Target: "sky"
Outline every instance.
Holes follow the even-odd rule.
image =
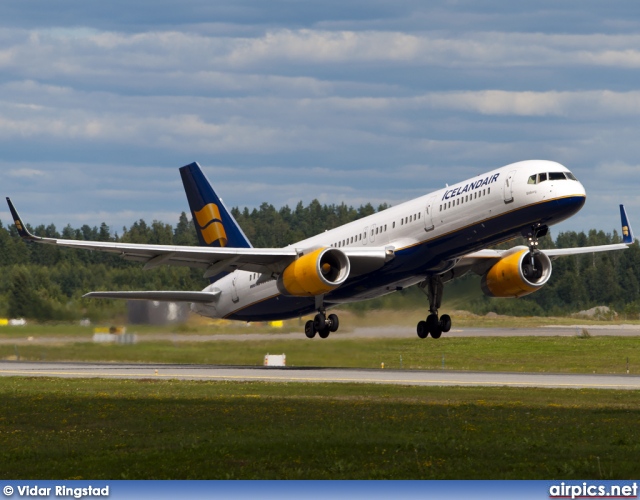
[[[579,214],[551,230],[554,235],[560,231],[619,228],[618,203],[626,204],[632,223],[640,227],[640,108],[640,8],[636,1],[539,1],[535,2],[444,0],[263,1],[157,0],[90,2],[83,0],[3,0],[0,4],[0,186],[31,226],[54,223],[57,227],[108,224],[116,232],[142,218],[176,224],[181,211],[189,211],[177,168],[197,160],[227,206],[255,208],[265,201],[277,207],[311,202],[359,204],[399,203],[509,163],[529,159],[555,160],[569,167],[587,189],[587,203]],[[0,219],[5,225],[11,220],[4,202],[0,207]]]

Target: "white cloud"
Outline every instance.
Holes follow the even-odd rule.
[[[46,175],[44,171],[31,168],[19,168],[17,169],[12,169],[7,172],[10,177],[25,178],[36,178],[41,177]]]
[[[57,224],[78,221],[128,225],[141,216],[152,219],[179,213],[186,205],[175,167],[197,158],[230,204],[255,206],[266,200],[277,205],[316,198],[332,203],[397,203],[443,185],[513,161],[538,157],[562,161],[587,183],[590,199],[605,200],[606,193],[616,189],[631,192],[640,188],[640,175],[633,166],[640,154],[636,123],[640,108],[637,73],[640,68],[640,35],[628,25],[624,34],[604,11],[580,14],[592,20],[579,29],[555,20],[550,12],[504,3],[500,12],[445,2],[429,8],[377,4],[351,17],[338,8],[329,20],[305,11],[294,23],[276,16],[239,18],[230,23],[199,16],[197,25],[146,22],[128,33],[104,30],[103,26],[121,26],[113,19],[100,23],[51,23],[50,27],[23,29],[0,24],[0,168],[7,193],[30,199],[43,222],[54,216]]]

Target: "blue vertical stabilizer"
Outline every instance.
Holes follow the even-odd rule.
[[[251,244],[236,221],[215,192],[198,164],[194,162],[179,169],[195,225],[199,241],[201,246],[240,248],[252,248]]]

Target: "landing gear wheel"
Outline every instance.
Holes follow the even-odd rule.
[[[426,322],[427,329],[432,338],[436,339],[440,337],[442,333],[442,329],[441,329],[437,314],[433,313],[427,317]]]
[[[338,330],[339,326],[339,320],[337,315],[335,314],[330,314],[327,319],[330,326],[329,328],[330,332],[335,332]]]
[[[329,336],[331,330],[330,329],[328,326],[325,326],[325,328],[321,330],[318,331],[320,338],[325,339]]]
[[[424,339],[428,336],[429,331],[428,333],[427,325],[425,321],[419,321],[417,325],[417,334],[419,338]]]
[[[449,315],[445,314],[441,316],[439,323],[440,328],[441,332],[446,333],[450,331],[452,324],[451,318]]]
[[[437,314],[431,314],[426,318],[426,322],[427,330],[430,333],[435,330],[438,326],[438,318]]]
[[[452,324],[450,315],[444,315],[439,320],[438,313],[441,304],[444,287],[443,279],[441,275],[434,275],[426,277],[424,281],[419,284],[420,289],[426,294],[429,301],[429,314],[425,321],[418,322],[418,334],[422,339],[429,335],[435,339],[440,338],[442,334],[450,331]]]
[[[314,327],[314,321],[310,320],[305,323],[305,334],[307,338],[314,338],[316,333],[316,331]]]
[[[316,331],[320,332],[325,329],[326,323],[325,314],[319,313],[315,316],[313,323],[314,323],[314,327]]]

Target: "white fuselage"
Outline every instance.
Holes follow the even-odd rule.
[[[523,228],[536,222],[551,225],[567,218],[581,208],[586,197],[584,186],[574,178],[540,180],[538,174],[569,173],[567,168],[555,162],[532,160],[512,164],[447,187],[388,209],[290,245],[303,252],[323,247],[349,248],[374,246],[390,248],[397,257],[382,268],[348,282],[323,298],[328,306],[382,295],[422,281],[427,275],[440,273],[464,254],[482,249],[518,235]],[[212,317],[228,317],[250,321],[293,317],[313,311],[315,307],[313,298],[284,296],[279,292],[275,280],[266,280],[258,274],[245,271],[236,271],[207,286],[204,291],[221,290],[219,300],[212,304],[196,304],[192,306],[197,313]]]

